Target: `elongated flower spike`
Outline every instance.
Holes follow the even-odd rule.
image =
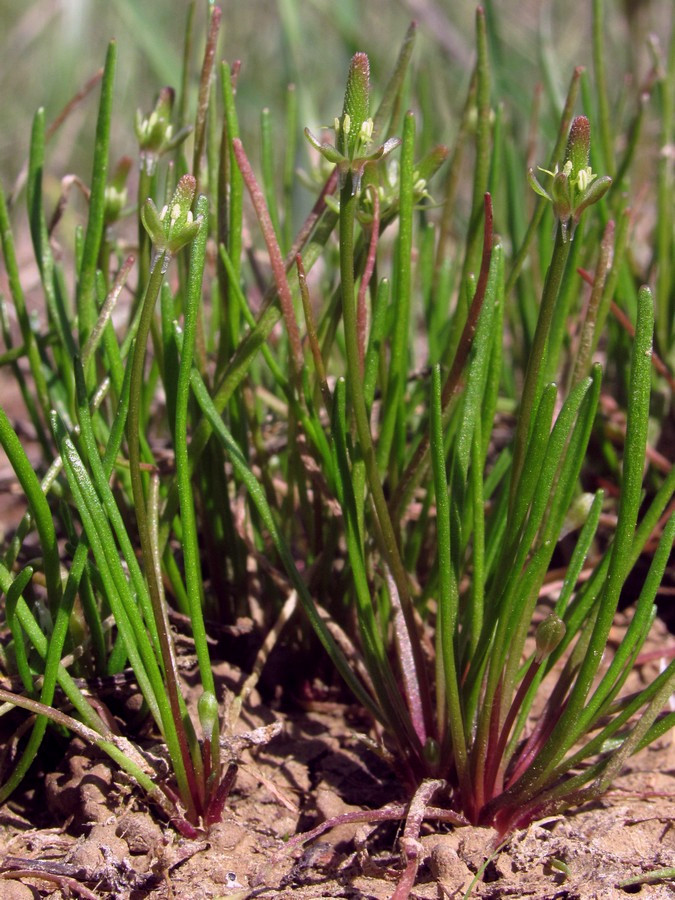
[[[201,225],[202,217],[193,218],[191,208],[196,191],[196,179],[191,175],[184,175],[179,181],[170,203],[165,206],[160,213],[152,200],[148,197],[141,211],[142,222],[151,239],[156,252],[167,251],[169,255],[174,255],[183,247],[192,241],[197,234]]]
[[[599,201],[611,186],[612,180],[609,176],[598,177],[589,164],[590,152],[590,122],[585,116],[578,116],[572,121],[563,166],[552,171],[538,167],[540,171],[550,176],[553,180],[551,190],[547,191],[538,180],[532,168],[528,170],[528,181],[535,192],[552,203],[556,218],[560,221],[564,240],[571,241],[582,213],[589,206]]]
[[[337,136],[337,146],[344,155],[353,158],[357,153],[357,143],[369,143],[371,139],[373,123],[369,117],[370,95],[370,73],[368,56],[362,52],[358,52],[352,58],[348,75],[343,105],[343,115],[337,124],[340,130]]]
[[[352,195],[360,191],[361,181],[365,167],[385,157],[401,143],[400,138],[391,138],[368,153],[368,148],[373,142],[373,120],[369,116],[369,96],[370,92],[368,56],[360,51],[352,58],[347,80],[342,116],[335,118],[334,126],[335,136],[335,145],[319,141],[307,127],[304,133],[312,146],[329,162],[337,166],[342,188],[346,183],[346,178],[351,177]]]

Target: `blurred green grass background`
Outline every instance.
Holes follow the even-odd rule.
[[[340,111],[343,81],[350,56],[358,49],[370,54],[375,89],[385,81],[408,23],[415,18],[421,26],[414,61],[416,75],[429,98],[434,120],[423,123],[429,138],[449,143],[472,61],[475,3],[449,0],[224,0],[218,58],[242,61],[238,103],[244,136],[257,131],[261,107],[268,106],[281,125],[286,84],[297,83],[301,124],[317,129]],[[186,0],[160,3],[132,0],[39,0],[0,0],[2,128],[0,132],[0,177],[11,186],[27,156],[31,118],[37,106],[44,106],[49,123],[103,62],[107,41],[117,39],[119,52],[114,118],[113,159],[125,153],[134,156],[133,117],[136,109],[150,110],[158,88],[164,84],[179,85],[185,28],[189,4]],[[524,121],[529,113],[535,84],[543,78],[549,101],[560,103],[574,65],[591,66],[591,0],[488,0],[484,4],[491,27],[494,97],[508,97]],[[645,47],[647,34],[667,35],[670,0],[611,0],[605,4],[608,60],[617,73],[630,70],[643,77],[649,62]],[[69,117],[48,150],[48,170],[58,177],[71,170],[88,176],[98,94],[97,89]],[[196,0],[192,62],[195,92],[208,8],[207,0]],[[544,140],[558,112],[546,101],[542,107]]]

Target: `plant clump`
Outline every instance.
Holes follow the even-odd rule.
[[[371,85],[369,56],[353,54],[332,144],[305,130],[306,171],[295,177],[299,117],[296,94],[289,91],[283,137],[275,138],[268,110],[262,116],[258,176],[249,137],[240,127],[236,88],[246,66],[217,64],[220,10],[211,6],[194,126],[185,122],[186,99],[163,87],[151,114],[135,118],[138,195],[128,208],[131,151],[108,173],[116,47],[111,43],[103,75],[87,218],[74,235],[72,260],[55,255],[43,195],[46,132],[44,109],[34,118],[25,194],[44,307],[39,326],[27,311],[6,196],[0,188],[0,241],[21,342],[16,344],[2,304],[3,366],[13,374],[42,457],[32,464],[7,413],[0,408],[0,439],[29,510],[0,548],[0,579],[6,628],[1,655],[3,714],[19,706],[36,716],[12,743],[12,765],[3,774],[0,801],[10,797],[36,758],[50,722],[93,743],[127,771],[182,834],[196,838],[220,821],[243,760],[242,749],[274,739],[280,725],[236,734],[237,721],[276,641],[286,641],[293,660],[282,694],[298,668],[338,681],[372,721],[371,744],[396,770],[402,792],[378,816],[406,819],[401,843],[404,863],[395,898],[407,896],[416,878],[423,818],[493,827],[498,837],[606,792],[628,758],[672,728],[675,661],[636,693],[625,688],[656,615],[655,601],[673,546],[675,467],[653,445],[672,406],[672,207],[659,206],[653,263],[642,272],[630,252],[630,206],[642,187],[632,180],[640,111],[623,143],[611,139],[605,81],[575,69],[556,131],[541,128],[538,144],[552,148],[543,186],[520,139],[516,100],[494,104],[508,79],[501,63],[488,57],[491,22],[476,9],[476,59],[452,148],[423,94],[410,111],[416,26],[411,24],[387,83]],[[166,748],[169,772],[161,775],[135,734],[120,736],[82,690],[80,680],[134,673],[150,728]],[[214,634],[246,617],[257,622],[259,645],[237,690],[222,691],[213,674]],[[606,652],[621,595],[639,563],[645,572],[623,640],[610,657]],[[180,619],[194,648],[200,700],[189,707],[172,620]],[[299,184],[311,189],[311,209],[297,229]],[[138,245],[127,255],[122,226],[134,214]],[[609,395],[620,409],[609,429],[604,427]],[[298,607],[304,614],[292,635],[285,625]],[[653,100],[659,111],[669,98],[664,84]],[[128,279],[131,302],[119,311]],[[597,4],[594,37],[603,37]],[[555,592],[548,584],[563,565]]]

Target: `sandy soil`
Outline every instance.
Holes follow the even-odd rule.
[[[239,725],[243,731],[281,720],[282,732],[267,745],[244,752],[240,772],[222,822],[192,841],[181,837],[148,806],[139,791],[101,755],[76,740],[67,743],[51,735],[41,769],[0,811],[0,899],[14,900],[47,897],[204,900],[208,898],[307,898],[336,897],[381,900],[391,897],[401,871],[400,822],[340,825],[312,842],[289,849],[287,839],[341,813],[378,808],[404,799],[395,775],[354,736],[366,726],[357,709],[336,703],[314,704],[313,710],[271,711],[254,692],[253,701]],[[634,893],[647,897],[675,897],[675,879],[621,886],[628,880],[675,865],[675,742],[670,734],[635,758],[604,799],[566,816],[550,817],[514,834],[498,849],[492,830],[426,822],[422,834],[423,857],[412,898],[462,898],[470,888],[472,898],[612,898]],[[233,687],[241,680],[237,670],[223,663],[217,669],[220,684]],[[492,855],[481,879],[474,884],[474,875]],[[655,641],[668,639],[663,627]]]

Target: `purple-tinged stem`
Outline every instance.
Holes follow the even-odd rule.
[[[262,189],[258,183],[240,139],[234,137],[232,144],[235,157],[253,204],[267,248],[278,293],[282,312],[286,325],[290,345],[292,366],[296,380],[300,379],[304,363],[300,334],[296,320],[291,290],[287,277],[283,256],[272,223]]]
[[[496,745],[493,752],[491,745],[488,754],[488,761],[484,783],[484,795],[489,800],[502,791],[504,773],[506,762],[503,757],[510,732],[531,684],[541,665],[533,660],[527,672],[521,683],[507,715]]]
[[[507,789],[520,778],[529,767],[535,758],[539,750],[545,743],[565,710],[567,704],[555,702],[556,698],[553,694],[549,700],[546,713],[539,720],[518,758],[517,764],[509,776],[506,786]]]
[[[306,325],[307,336],[314,363],[325,408],[330,416],[332,408],[332,397],[328,383],[324,364],[313,315],[303,262],[300,254],[296,254],[296,265]]]
[[[213,797],[209,805],[204,818],[205,826],[215,825],[221,821],[224,807],[237,775],[238,767],[236,763],[230,762],[224,776]]]
[[[200,79],[197,110],[193,162],[193,171],[198,178],[200,169],[200,161],[204,151],[206,132],[207,113],[212,73],[222,12],[219,7],[214,6],[211,13],[209,28]]]
[[[439,779],[424,781],[418,788],[410,803],[403,835],[400,842],[406,863],[405,869],[392,896],[392,900],[407,900],[414,886],[420,859],[423,851],[423,847],[419,840],[421,827],[426,815],[428,804],[436,792],[446,786],[446,781]]]
[[[423,703],[420,691],[420,681],[412,644],[396,583],[392,575],[387,570],[386,579],[393,610],[393,624],[404,687],[412,725],[423,747],[427,739],[427,732],[425,721]]]

